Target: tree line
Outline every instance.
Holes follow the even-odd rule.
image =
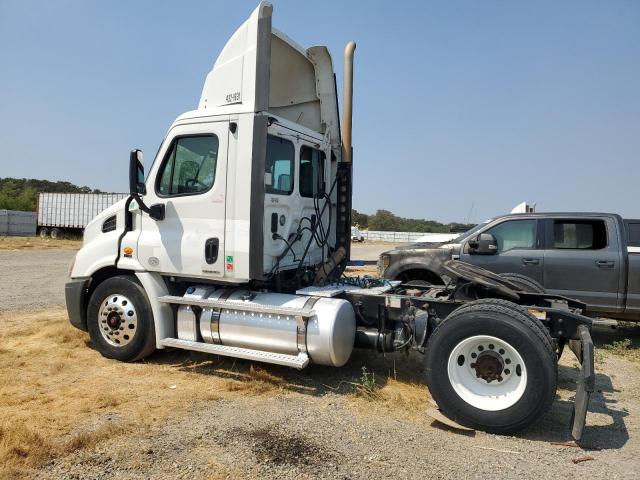
[[[66,181],[57,181],[53,182],[46,180],[10,178],[0,178],[0,209],[27,211],[36,211],[36,197],[38,192],[65,193],[103,193],[99,190],[84,186],[78,186]]]
[[[0,178],[0,209],[30,211],[36,211],[36,197],[38,192],[65,193],[103,193],[99,190],[86,186],[78,186],[66,181],[50,181],[46,180],[9,178]],[[379,231],[396,231],[446,233],[453,231],[465,231],[474,226],[458,223],[444,224],[433,220],[408,218],[400,217],[387,210],[377,210],[375,214],[370,215],[358,212],[355,208],[352,212],[352,224],[364,229]]]
[[[352,224],[356,225],[360,228],[376,231],[420,232],[429,233],[445,233],[463,231],[470,229],[473,225],[458,223],[443,224],[434,220],[406,218],[398,216],[387,210],[377,210],[375,214],[370,215],[358,212],[355,208],[352,212]]]

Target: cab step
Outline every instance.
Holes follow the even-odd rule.
[[[300,353],[297,355],[290,355],[229,346],[184,340],[173,338],[165,338],[160,341],[161,346],[182,349],[249,360],[257,361],[285,366],[295,368],[300,370],[306,367],[309,363],[309,356],[305,353]]]

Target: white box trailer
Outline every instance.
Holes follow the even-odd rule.
[[[127,193],[89,193],[85,194],[67,193],[38,193],[37,202],[37,225],[40,236],[56,238],[61,232],[76,233],[81,233],[88,223],[97,215],[117,202],[127,197]]]

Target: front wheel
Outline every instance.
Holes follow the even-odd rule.
[[[90,299],[87,311],[87,324],[92,343],[101,354],[108,358],[124,361],[133,361],[146,357],[155,350],[155,331],[152,310],[144,290],[133,276],[124,275],[109,278],[97,286]]]
[[[427,383],[434,399],[444,414],[461,425],[494,433],[506,434],[521,430],[533,422],[549,408],[555,396],[556,388],[556,355],[553,347],[538,320],[515,305],[511,306],[479,301],[455,311],[438,326],[429,339],[426,349],[426,360]]]

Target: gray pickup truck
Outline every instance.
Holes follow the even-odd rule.
[[[588,305],[588,313],[594,316],[603,316],[623,320],[640,320],[640,220],[626,220],[615,214],[599,213],[523,213],[501,216],[487,221],[447,243],[416,243],[398,247],[381,255],[378,264],[379,274],[385,278],[407,282],[439,284],[445,283],[447,279],[441,267],[443,261],[457,259],[504,275],[524,288],[536,291],[544,288],[547,292],[581,300]]]

